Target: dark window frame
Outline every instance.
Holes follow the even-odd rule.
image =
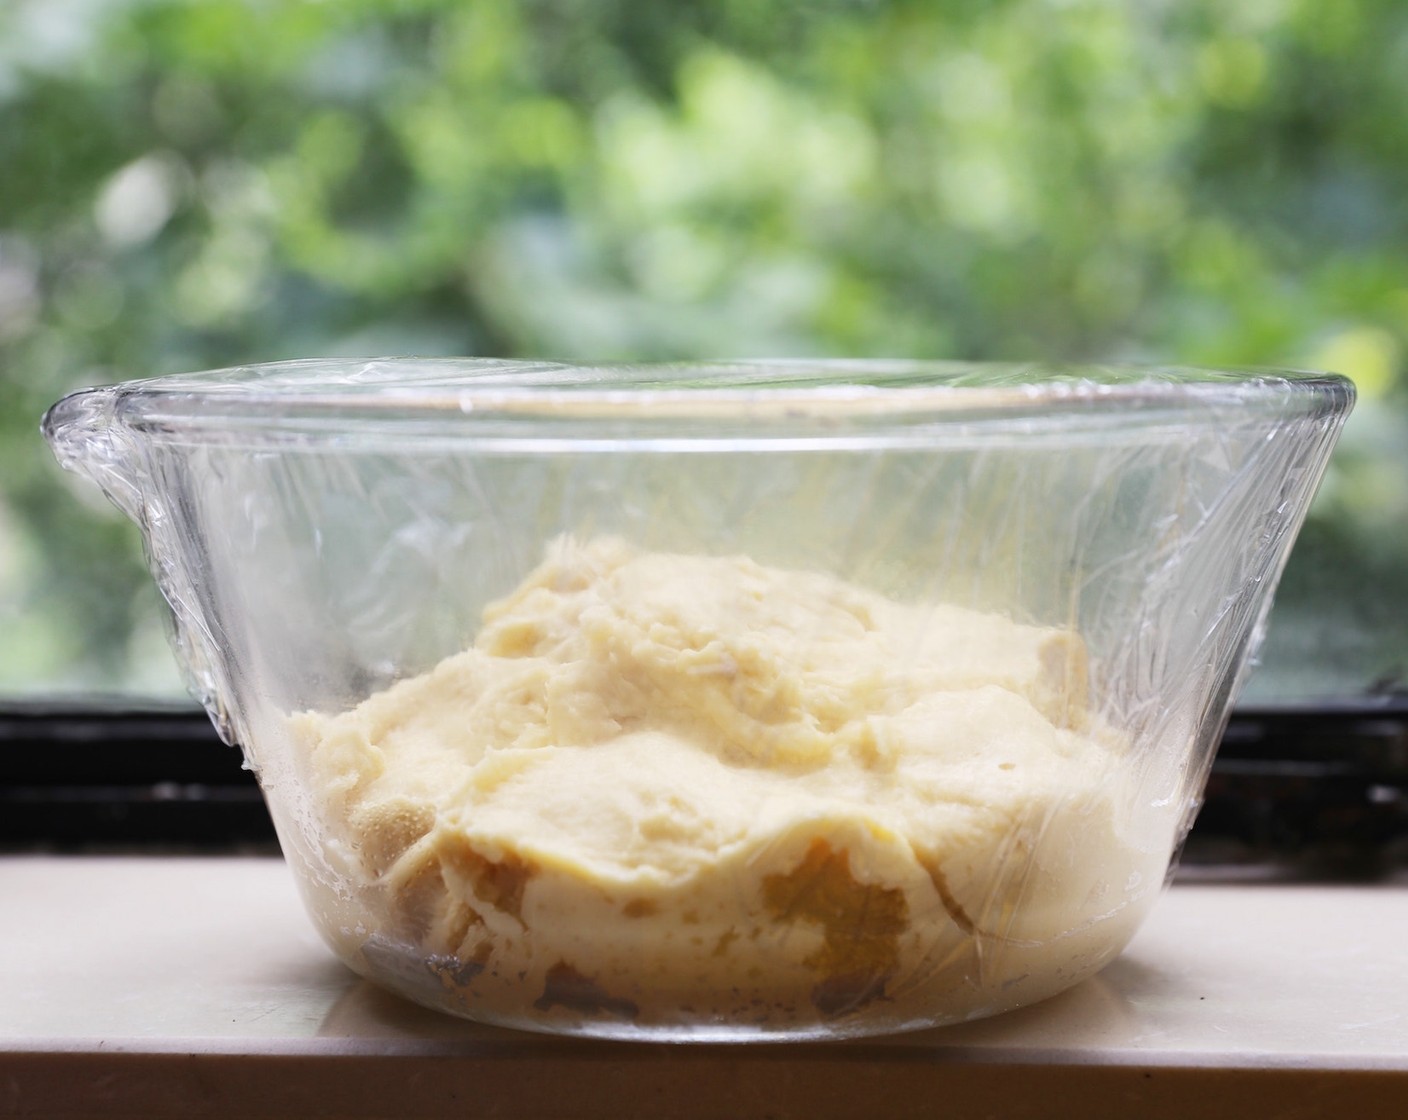
[[[221,742],[202,710],[184,707],[141,709],[58,703],[0,704],[0,852],[245,852],[277,855],[277,842],[256,778],[243,765],[240,751]],[[1300,707],[1239,707],[1232,715],[1213,766],[1198,820],[1184,848],[1180,867],[1185,874],[1252,874],[1324,879],[1371,879],[1408,867],[1408,696],[1394,695],[1350,702]]]

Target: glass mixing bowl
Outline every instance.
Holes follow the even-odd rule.
[[[1155,900],[1193,816],[1227,712],[1262,631],[1272,591],[1354,396],[1350,382],[1328,374],[822,361],[601,367],[463,360],[324,360],[235,369],[86,390],[55,405],[43,428],[62,463],[92,478],[141,526],[192,689],[256,773],[310,916],[330,946],[356,971],[423,1004],[493,1024],[609,1037],[714,1040],[852,1036],[960,1021],[1042,999],[1091,975],[1119,953]]]

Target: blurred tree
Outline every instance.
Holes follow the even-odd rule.
[[[664,5],[644,0],[202,0],[11,0],[0,9],[0,627],[0,690],[174,688],[174,676],[153,632],[154,602],[132,529],[74,503],[34,431],[42,408],[79,385],[294,355],[415,352],[644,359],[747,354],[1096,358],[1329,366],[1357,377],[1364,397],[1290,573],[1263,680],[1273,689],[1340,690],[1403,674],[1408,636],[1382,624],[1386,601],[1408,616],[1408,377],[1408,118],[1402,113],[1402,75],[1408,71],[1408,8],[1395,0],[1193,0],[1175,5],[1083,0],[922,3],[917,0],[732,0]]]

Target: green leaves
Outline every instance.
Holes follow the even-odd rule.
[[[774,353],[1027,358],[1133,358],[1343,367],[1381,408],[1408,408],[1408,117],[1401,109],[1408,8],[1392,0],[1258,0],[1150,5],[1078,0],[945,4],[848,0],[660,4],[649,0],[202,0],[17,0],[0,11],[0,430],[5,530],[43,552],[97,547],[56,513],[55,476],[34,433],[38,408],[77,384],[272,358],[367,349],[634,359]],[[49,595],[58,626],[84,625],[82,581]],[[95,651],[72,679],[107,682],[112,656]]]

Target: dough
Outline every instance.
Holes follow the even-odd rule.
[[[336,715],[305,713],[292,720],[324,831],[364,917],[333,934],[358,966],[380,972],[391,955],[402,990],[480,1019],[528,1026],[747,1024],[760,1030],[850,1032],[945,1021],[1030,1002],[1085,977],[1120,951],[1158,885],[1168,848],[1133,835],[1122,791],[1129,747],[1088,709],[1085,650],[1078,636],[947,605],[904,605],[822,574],[769,569],[746,558],[648,554],[610,537],[585,543],[563,538],[515,592],[489,607],[473,647]]]

